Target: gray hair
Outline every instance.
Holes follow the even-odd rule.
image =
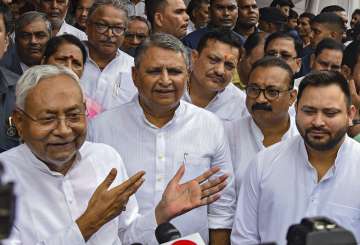
[[[38,65],[30,68],[26,71],[24,73],[20,78],[17,83],[16,88],[16,106],[24,111],[25,107],[25,102],[28,95],[29,91],[35,87],[41,80],[61,75],[65,75],[77,82],[81,90],[82,96],[85,103],[85,98],[83,90],[80,85],[80,81],[77,75],[73,71],[68,68],[62,66],[46,65]]]
[[[188,50],[182,43],[179,39],[169,34],[159,32],[152,35],[141,44],[136,50],[135,59],[134,58],[135,68],[139,68],[140,63],[143,56],[147,50],[151,47],[157,47],[169,50],[171,50],[177,53],[181,53],[184,59],[187,69],[191,68],[190,67],[189,51]]]
[[[16,22],[15,27],[15,37],[16,37],[23,27],[37,20],[41,20],[45,22],[46,28],[50,36],[51,36],[52,27],[50,22],[46,14],[40,12],[34,11],[30,11],[23,14],[22,14]]]
[[[102,6],[106,5],[110,5],[117,9],[118,9],[124,12],[126,17],[126,24],[128,20],[128,8],[126,4],[129,1],[119,0],[95,0],[95,1],[91,7],[88,14],[88,18],[89,20],[91,16],[95,11],[95,10]]]
[[[134,15],[132,17],[131,15],[128,19],[128,22],[135,21],[135,20],[144,22],[147,26],[149,31],[149,35],[150,34],[152,30],[151,25],[151,24],[147,19],[142,16],[138,16]]]

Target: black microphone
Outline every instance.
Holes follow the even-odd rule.
[[[160,244],[168,242],[182,237],[180,233],[176,227],[170,223],[164,223],[159,225],[158,226],[155,231],[155,235],[157,240]]]

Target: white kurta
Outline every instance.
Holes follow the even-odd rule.
[[[343,227],[352,231],[356,237],[358,244],[360,240],[360,180],[359,176],[360,170],[360,144],[347,136],[337,154],[335,162],[319,182],[317,172],[308,160],[308,154],[302,137],[298,135],[274,145],[260,152],[250,164],[243,181],[240,191],[231,239],[232,245],[256,244],[275,240],[280,245],[286,244],[286,234],[290,225],[299,223],[303,217],[326,216],[333,220]]]
[[[159,201],[167,184],[174,175],[183,162],[186,168],[182,181],[186,181],[197,177],[212,166],[219,166],[222,171],[230,174],[228,187],[223,191],[220,199],[211,205],[199,208],[177,218],[172,221],[184,236],[193,233],[199,232],[204,240],[208,241],[208,229],[231,229],[233,220],[235,200],[235,192],[233,184],[231,157],[222,122],[211,113],[186,102],[182,101],[176,111],[173,119],[160,129],[153,125],[146,119],[137,97],[130,102],[110,111],[105,112],[97,117],[90,123],[89,130],[90,140],[106,143],[114,147],[123,157],[127,170],[130,175],[142,169],[146,171],[146,178],[147,182],[136,194],[140,209],[140,213],[145,213],[154,208],[155,204]]]
[[[223,91],[218,93],[209,103],[204,109],[209,111],[213,113],[218,116],[221,120],[226,121],[232,121],[243,117],[249,114],[246,107],[245,103],[246,95],[243,91],[237,88],[234,84],[230,83]],[[186,90],[183,96],[183,100],[187,101],[187,102],[191,103],[191,98],[187,90]]]
[[[225,129],[229,142],[236,182],[236,186],[237,194],[243,178],[245,172],[250,162],[255,156],[257,153],[266,148],[263,144],[264,136],[262,132],[250,115],[238,120],[226,123],[225,125]],[[293,117],[290,117],[290,126],[288,130],[282,137],[281,141],[282,141],[299,134]]]
[[[121,183],[128,178],[123,162],[118,153],[112,148],[103,144],[85,142],[79,152],[75,163],[65,176],[57,172],[53,172],[41,161],[36,158],[26,144],[21,145],[1,154],[0,159],[5,165],[6,175],[6,180],[11,180],[16,183],[17,203],[16,221],[11,238],[3,244],[46,245],[86,245],[75,220],[83,214],[92,195],[98,186],[106,177],[112,168],[117,168],[117,176],[112,187]],[[146,243],[149,236],[153,234],[156,224],[154,210],[143,216],[139,216],[136,198],[131,197],[124,211],[119,216],[106,224],[92,236],[86,244],[93,245],[102,245],[107,244],[111,245],[130,244],[135,242]]]
[[[82,41],[83,41],[87,40],[87,36],[86,33],[69,24],[64,21],[60,28],[59,32],[55,35],[58,36],[65,34],[70,34],[75,36]]]

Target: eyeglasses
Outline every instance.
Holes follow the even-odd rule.
[[[267,87],[264,89],[260,88],[256,86],[247,86],[246,89],[246,93],[250,98],[254,99],[258,98],[261,92],[262,92],[267,100],[271,101],[275,100],[279,97],[280,93],[282,93],[290,91],[292,89],[283,90],[279,90],[271,87]]]
[[[98,33],[103,34],[109,30],[110,28],[114,35],[119,36],[123,34],[125,32],[126,28],[126,27],[123,26],[111,25],[106,24],[98,22],[91,22],[94,24],[95,28],[95,29]]]
[[[265,54],[268,56],[269,56],[281,58],[285,60],[286,61],[288,61],[292,59],[296,59],[298,57],[294,57],[290,54],[285,52],[282,52],[270,51]]]
[[[47,130],[53,130],[59,126],[60,121],[64,120],[66,125],[71,128],[79,125],[79,123],[83,123],[84,119],[85,119],[86,115],[85,113],[71,113],[63,117],[49,116],[37,119],[31,116],[23,110],[19,108],[16,109],[19,111],[29,119],[43,127],[42,129]]]

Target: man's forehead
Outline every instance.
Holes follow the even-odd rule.
[[[155,46],[151,46],[145,51],[141,57],[140,64],[144,64],[146,60],[146,66],[149,67],[162,67],[169,66],[169,67],[173,66],[180,67],[186,67],[186,64],[185,59],[183,55],[180,51],[177,51],[170,49]],[[169,57],[170,55],[171,59],[163,59],[164,56]]]
[[[302,95],[300,99],[299,104],[304,106],[308,106],[326,108],[346,106],[345,99],[345,94],[337,84],[329,84],[331,85],[319,86],[313,86],[309,85],[302,91]]]
[[[268,67],[258,67],[256,68],[250,73],[249,78],[249,83],[247,84],[256,84],[258,85],[263,84],[266,86],[271,86],[288,85],[289,83],[289,76],[287,71],[282,68],[275,66],[272,66]]]
[[[256,1],[254,0],[238,0],[237,3],[239,7],[249,6],[253,5],[257,5]]]
[[[215,6],[230,6],[237,5],[237,4],[236,0],[215,0],[214,3]]]
[[[267,50],[272,50],[276,48],[280,50],[293,51],[295,51],[295,47],[294,42],[292,39],[288,38],[277,38],[273,40],[268,44]],[[292,49],[289,49],[289,45],[290,47]]]
[[[46,24],[44,20],[40,18],[39,18],[32,20],[25,24],[20,28],[20,30],[29,29],[36,29],[47,30],[47,28]]]
[[[94,20],[107,19],[111,20],[110,21],[114,19],[114,15],[110,18],[109,19],[108,15],[107,11],[111,10],[112,11],[118,12],[118,19],[117,17],[116,21],[122,20],[120,21],[125,21],[127,20],[127,16],[125,12],[122,10],[113,6],[110,4],[103,4],[105,5],[98,6],[88,17],[88,18]]]

